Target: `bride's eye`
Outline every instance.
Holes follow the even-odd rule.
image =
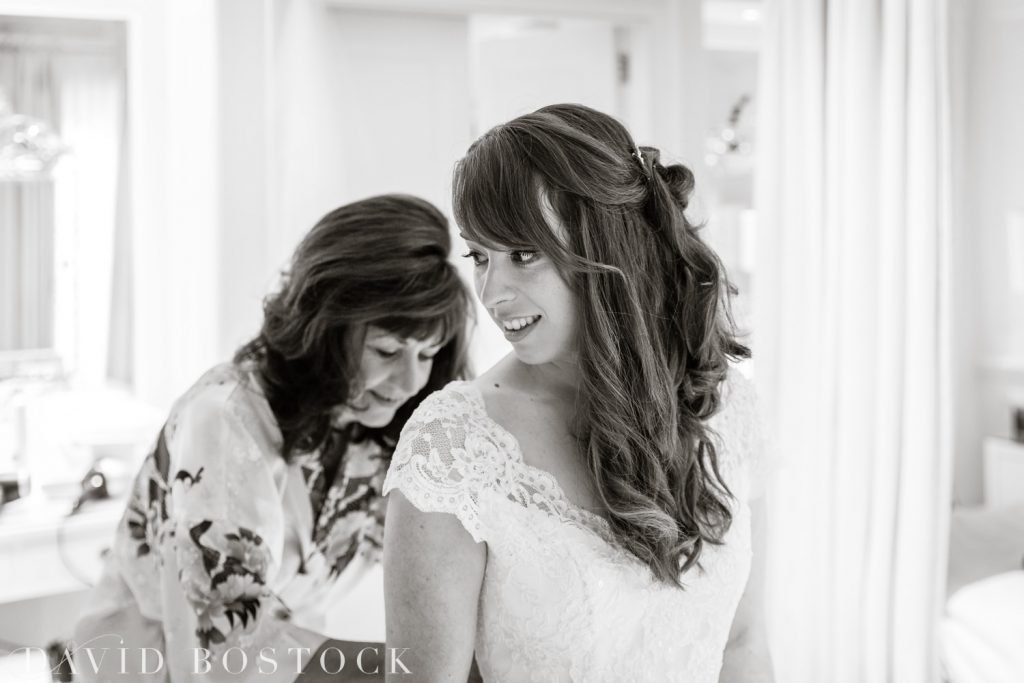
[[[536,261],[541,257],[540,252],[531,250],[512,250],[509,254],[512,261],[518,265],[526,265]]]
[[[479,266],[485,264],[487,259],[481,252],[470,249],[467,253],[463,254],[463,258],[471,258],[475,266]]]

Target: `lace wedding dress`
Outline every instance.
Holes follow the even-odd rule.
[[[486,542],[488,551],[478,614],[476,654],[483,680],[516,683],[527,681],[685,681],[689,683],[717,681],[730,625],[749,573],[751,556],[749,493],[758,440],[753,388],[733,370],[723,387],[723,408],[708,423],[717,435],[720,472],[734,494],[732,525],[721,546],[705,546],[699,565],[681,576],[684,590],[655,581],[648,567],[614,543],[606,520],[571,504],[551,474],[525,463],[515,438],[487,415],[481,393],[469,382],[452,382],[423,403],[404,429],[383,490],[399,489],[419,510],[454,514],[477,542]]]

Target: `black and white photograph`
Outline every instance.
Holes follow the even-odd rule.
[[[463,683],[1022,683],[1024,672],[1024,0],[0,0],[0,683],[159,683]]]

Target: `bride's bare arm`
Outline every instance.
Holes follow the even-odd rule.
[[[723,659],[723,665],[720,676],[720,683],[774,683],[774,675],[768,646],[764,620],[763,587],[764,580],[765,530],[766,524],[764,498],[760,497],[751,502],[751,528],[753,548],[753,562],[749,578],[735,615]]]
[[[384,538],[384,574],[387,647],[383,663],[387,681],[456,681],[461,683],[467,680],[473,660],[479,594],[486,560],[486,545],[475,541],[454,515],[445,513],[424,513],[411,504],[399,490],[390,492]]]

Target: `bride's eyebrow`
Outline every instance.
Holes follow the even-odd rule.
[[[497,251],[506,249],[499,245],[472,238],[461,232],[458,235],[465,241],[484,248]]]
[[[480,246],[484,246],[482,243],[460,232],[459,235],[465,242]]]
[[[541,250],[535,246],[527,244],[515,245],[507,245],[485,242],[476,241],[469,238],[463,237],[469,247],[478,247],[485,250],[496,252],[502,252],[507,253],[517,251],[524,251],[539,252]]]

